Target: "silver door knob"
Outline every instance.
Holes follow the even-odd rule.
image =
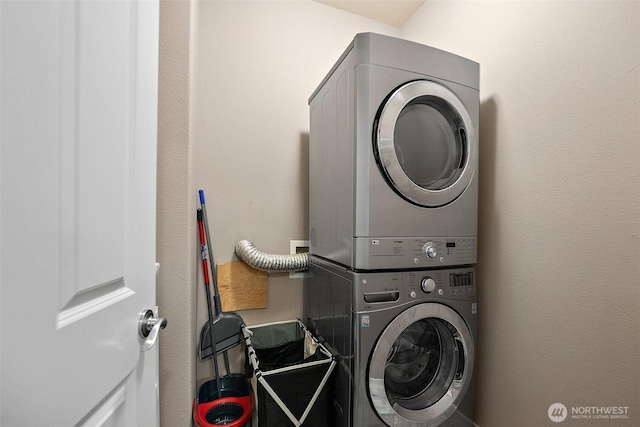
[[[142,351],[148,351],[156,343],[160,329],[164,329],[167,324],[167,320],[162,317],[154,317],[154,312],[150,308],[140,313],[138,327],[139,337],[146,338],[142,346]]]

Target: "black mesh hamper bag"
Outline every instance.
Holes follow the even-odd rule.
[[[247,359],[251,365],[257,384],[256,390],[258,403],[258,427],[283,427],[290,426],[325,427],[329,425],[329,388],[327,383],[336,364],[335,359],[327,349],[317,341],[299,320],[294,320],[247,327],[244,331],[246,337]]]

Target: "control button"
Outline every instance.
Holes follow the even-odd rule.
[[[422,290],[426,293],[430,293],[435,289],[436,285],[435,281],[432,278],[428,277],[423,277],[421,281],[421,286]]]
[[[444,257],[440,257],[440,261],[442,264],[445,260],[445,258]]]
[[[411,298],[416,298],[417,295],[415,291],[411,291],[410,294]]]
[[[422,251],[425,257],[430,258],[434,258],[437,256],[437,252],[436,248],[432,242],[428,242],[423,246]]]
[[[419,263],[419,259],[418,258],[414,258],[413,263],[417,265]]]
[[[443,289],[438,289],[438,293],[441,297],[444,293]]]

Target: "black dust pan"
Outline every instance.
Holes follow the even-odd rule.
[[[236,345],[244,341],[244,337],[242,333],[242,327],[244,323],[241,317],[235,313],[229,312],[219,312],[214,319],[214,334],[216,341],[216,351],[223,352]],[[211,335],[209,331],[210,327],[210,323],[206,322],[202,327],[200,335],[200,349],[199,354],[200,360],[212,356]]]

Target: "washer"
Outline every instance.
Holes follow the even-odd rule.
[[[310,253],[356,269],[428,268],[476,263],[479,81],[479,64],[440,50],[404,40],[371,33],[358,35],[309,99],[310,111]]]
[[[476,284],[472,267],[446,269],[374,272],[357,272],[311,255],[308,276],[305,280],[304,318],[309,328],[337,357],[338,361],[333,387],[333,426],[352,427],[374,426],[433,427],[438,426],[473,427],[474,367],[477,318]]]

